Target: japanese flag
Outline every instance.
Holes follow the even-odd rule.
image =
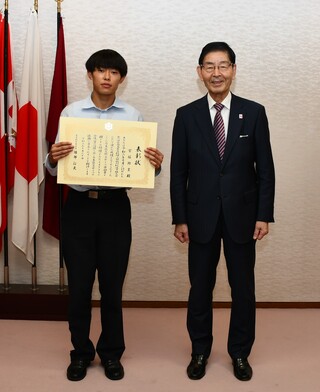
[[[18,114],[16,144],[16,163],[14,184],[12,238],[13,243],[25,254],[28,261],[34,264],[34,236],[38,227],[38,218],[39,214],[38,201],[39,187],[44,178],[43,163],[43,159],[46,148],[44,136],[46,127],[45,120],[45,113],[43,79],[41,48],[37,14],[33,9],[30,14],[25,49],[21,91]]]

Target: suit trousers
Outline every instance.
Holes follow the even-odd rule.
[[[69,293],[68,321],[71,334],[71,339],[74,349],[70,354],[72,359],[80,359],[93,360],[97,351],[102,362],[111,359],[120,359],[125,349],[123,327],[122,304],[122,289],[128,263],[132,235],[131,230],[131,211],[130,202],[126,192],[108,191],[111,196],[103,199],[93,199],[88,197],[88,192],[79,192],[71,190],[62,211],[62,248],[67,270]],[[101,333],[96,348],[90,339],[91,309],[92,290],[95,279],[96,273],[101,297]]]
[[[228,272],[228,279],[231,291],[232,304],[228,340],[228,352],[231,358],[248,358],[255,338],[255,315],[256,311],[255,300],[255,280],[254,276],[255,254],[255,240],[242,244],[234,242],[227,230],[222,213],[221,212],[213,238],[207,243],[203,244],[190,241],[189,248],[189,277],[191,285],[188,303],[187,326],[192,345],[192,354],[203,354],[208,358],[210,354],[213,340],[213,316],[212,307],[213,291],[216,281],[216,270],[220,257],[222,241]]]

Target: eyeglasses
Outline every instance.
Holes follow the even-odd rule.
[[[200,67],[206,71],[208,73],[212,73],[217,69],[222,73],[227,71],[230,67],[234,65],[233,63],[225,61],[223,61],[218,64],[210,63],[201,64]]]

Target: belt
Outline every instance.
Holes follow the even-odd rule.
[[[126,193],[126,188],[120,188],[118,189],[98,190],[90,190],[83,192],[77,192],[77,194],[87,198],[94,199],[98,199],[102,200],[113,199],[115,198],[124,196]]]

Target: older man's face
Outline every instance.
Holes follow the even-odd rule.
[[[200,79],[203,81],[209,93],[213,99],[217,102],[222,102],[224,98],[228,95],[232,82],[235,77],[236,73],[236,65],[231,63],[227,52],[218,51],[208,53],[205,57],[202,65],[197,67],[197,71]]]

